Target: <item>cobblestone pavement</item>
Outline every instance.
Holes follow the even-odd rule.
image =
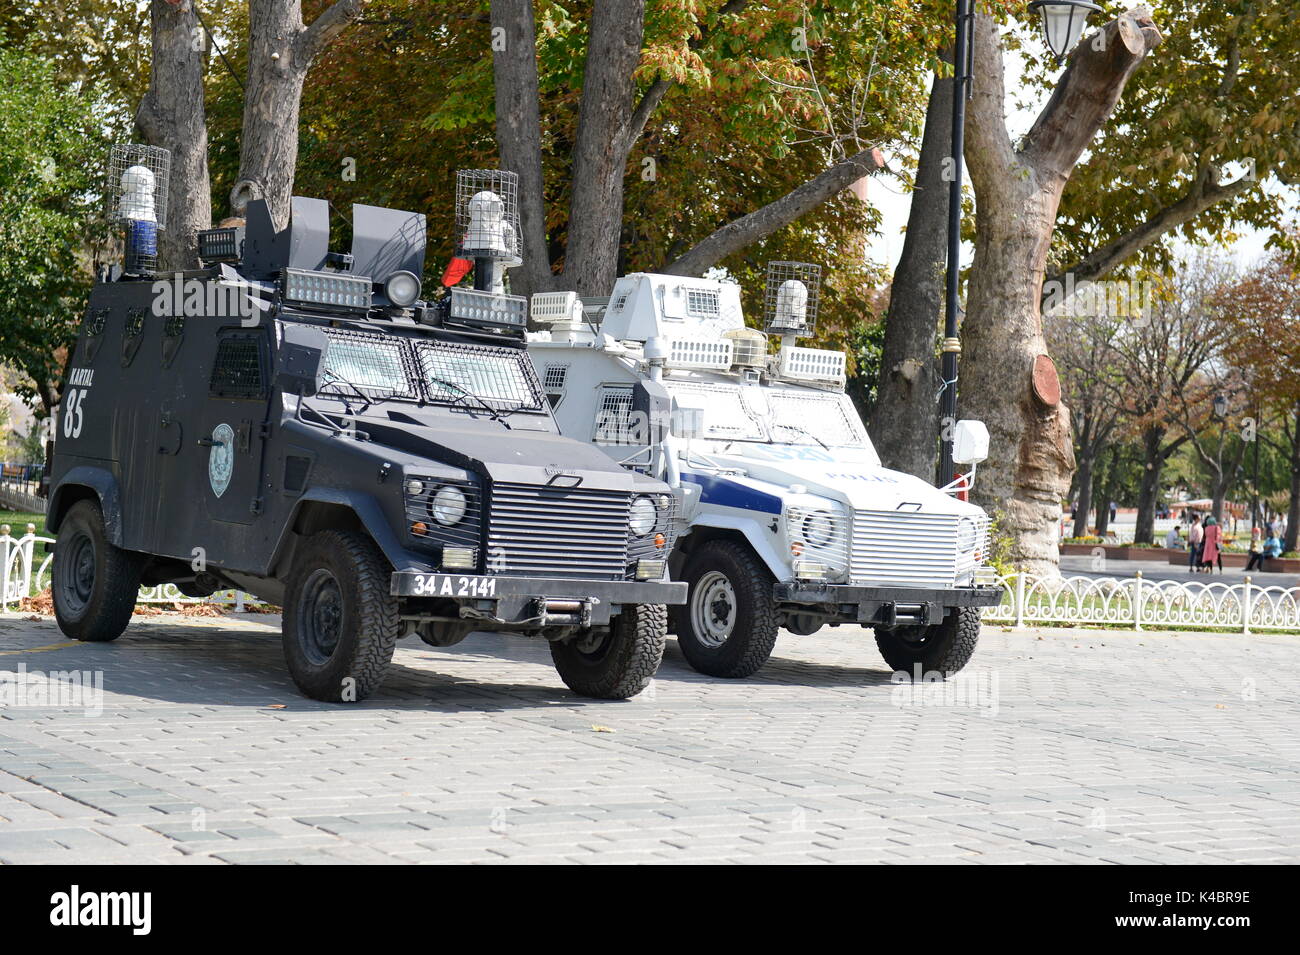
[[[282,665],[277,618],[139,618],[115,644],[70,644],[50,621],[0,615],[0,671],[102,671],[103,714],[66,706],[0,708],[0,861],[18,863],[658,862],[1259,862],[1300,860],[1300,639],[1293,635],[1239,636],[987,628],[957,701],[901,699],[867,632],[846,627],[809,637],[783,636],[772,662],[753,679],[723,682],[690,671],[673,641],[653,689],[630,702],[584,701],[563,688],[540,641],[480,634],[447,651],[403,641],[388,681],[375,698],[351,708],[314,703],[297,695]]]

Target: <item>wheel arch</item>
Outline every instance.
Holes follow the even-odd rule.
[[[73,505],[81,500],[92,499],[98,502],[103,516],[105,532],[109,540],[114,546],[121,547],[123,543],[123,531],[121,517],[120,487],[116,478],[107,468],[85,465],[70,468],[50,494],[46,519],[47,532],[55,536],[64,518]]]
[[[751,518],[736,518],[724,515],[709,515],[693,523],[689,533],[682,538],[673,555],[675,560],[672,568],[674,579],[679,579],[680,571],[695,551],[710,541],[725,540],[735,543],[749,550],[769,571],[778,581],[790,578],[790,567],[782,561],[775,543],[776,534],[772,532]]]
[[[326,530],[349,530],[365,534],[376,544],[392,566],[400,569],[410,564],[411,560],[394,533],[379,503],[370,495],[332,489],[310,489],[299,498],[291,517],[285,524],[271,560],[271,570],[276,574],[292,561],[297,545],[311,535]]]

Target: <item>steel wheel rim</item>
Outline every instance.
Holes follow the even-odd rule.
[[[329,570],[321,568],[311,574],[304,585],[298,604],[298,621],[297,632],[298,642],[309,662],[316,665],[323,665],[329,661],[338,647],[342,634],[344,608],[342,592],[337,580]]]
[[[716,649],[726,643],[734,630],[737,614],[737,600],[734,587],[725,574],[717,571],[709,571],[701,577],[696,586],[691,601],[691,618],[695,635],[701,644],[711,649]]]
[[[74,614],[79,613],[88,605],[92,596],[95,580],[95,561],[94,544],[88,534],[79,533],[66,544],[56,550],[56,571],[60,591],[68,610]]]

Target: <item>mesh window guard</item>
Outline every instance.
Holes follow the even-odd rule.
[[[852,419],[837,395],[787,393],[772,392],[767,397],[771,413],[772,440],[794,444],[815,444],[812,435],[829,446],[860,446],[865,440],[859,423]]]
[[[216,397],[246,399],[259,399],[265,396],[266,380],[263,353],[259,336],[252,334],[227,335],[219,340],[210,380],[210,393]]]
[[[539,410],[542,406],[542,391],[530,361],[524,353],[483,346],[439,342],[435,343],[420,343],[415,346],[420,373],[429,399],[436,402],[458,403],[462,389],[498,410]]]
[[[414,400],[417,395],[405,342],[382,335],[339,329],[325,329],[330,342],[326,358],[325,381],[320,391],[325,394],[343,395],[356,394],[355,389],[368,398],[398,398]]]

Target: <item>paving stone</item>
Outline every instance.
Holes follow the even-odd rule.
[[[103,670],[108,691],[102,716],[51,707],[0,714],[0,863],[220,864],[846,863],[1069,864],[1300,862],[1300,703],[1288,682],[1259,677],[1300,670],[1300,642],[1292,635],[1126,634],[987,627],[970,672],[997,679],[997,708],[899,705],[869,632],[846,626],[804,638],[783,633],[770,664],[745,681],[712,680],[689,669],[672,640],[653,693],[623,704],[582,700],[562,687],[543,641],[480,634],[455,647],[435,652],[411,640],[399,645],[390,677],[373,698],[353,708],[320,704],[298,696],[283,669],[275,618],[200,620],[164,616],[134,622],[110,653],[87,643],[42,653],[42,665]],[[0,651],[47,645],[57,634],[51,624],[0,614]],[[1256,701],[1239,698],[1247,677],[1258,687]]]

